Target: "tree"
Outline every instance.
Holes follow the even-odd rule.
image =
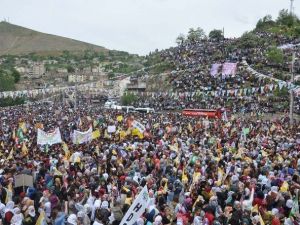
[[[270,15],[266,15],[266,16],[259,20],[256,25],[256,29],[265,29],[269,27],[271,27],[275,25],[276,25],[275,21],[272,20],[272,16]]]
[[[224,39],[223,38],[223,31],[221,30],[215,29],[211,31],[210,31],[209,35],[209,39],[220,40]]]
[[[247,32],[243,34],[240,39],[239,47],[242,48],[253,48],[257,46],[260,42],[260,41],[259,37],[254,34],[250,32]]]
[[[191,28],[190,29],[188,33],[187,39],[191,42],[197,42],[201,40],[206,38],[206,36],[204,30],[202,28],[198,27],[197,29]]]
[[[280,25],[286,25],[284,26],[292,27],[294,24],[294,22],[299,23],[299,18],[295,15],[290,14],[287,9],[282,9],[279,13],[277,20],[277,23]]]
[[[20,74],[17,70],[13,68],[12,70],[12,74],[11,74],[14,78],[14,82],[17,83],[20,81]]]
[[[75,71],[74,67],[70,65],[68,65],[67,68],[68,73],[74,73]]]
[[[126,105],[131,105],[133,102],[137,100],[137,96],[131,93],[127,93],[129,94],[125,94],[121,97],[121,101],[123,105],[128,106]]]
[[[14,77],[10,75],[6,72],[4,70],[0,70],[0,92],[6,91],[10,91],[14,90],[14,85],[15,81]]]
[[[176,42],[178,46],[179,45],[183,44],[186,40],[186,39],[184,34],[178,34],[180,35],[176,38]]]
[[[272,63],[277,64],[282,64],[284,60],[284,55],[282,50],[278,48],[273,46],[274,47],[272,47],[267,51],[266,56],[268,60]]]

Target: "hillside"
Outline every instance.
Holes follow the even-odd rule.
[[[98,52],[104,52],[109,51],[103,47],[94,45],[87,43],[68,38],[58,36],[39,32],[30,29],[15,25],[5,22],[0,22],[0,55],[4,55],[8,54],[15,55],[26,54],[34,52],[34,53],[46,55],[53,54],[58,54],[64,51],[68,51],[74,53],[81,52],[85,50],[90,50]]]

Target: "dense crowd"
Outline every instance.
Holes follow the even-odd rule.
[[[277,35],[265,32],[256,32],[254,35],[260,40],[255,47],[252,46],[240,48],[242,39],[225,39],[221,41],[211,40],[204,40],[193,42],[185,41],[178,46],[161,52],[161,57],[165,60],[174,64],[176,69],[167,77],[173,92],[204,92],[225,90],[226,91],[230,90],[262,87],[268,84],[276,85],[277,82],[270,79],[262,79],[246,70],[243,66],[242,60],[246,60],[250,65],[258,71],[271,78],[274,77],[274,73],[284,73],[288,72],[290,68],[290,61],[292,48],[284,48],[285,65],[276,65],[269,62],[266,54],[270,46],[270,42],[274,46],[283,46],[288,44],[292,45],[300,42],[300,39],[291,38],[281,35]],[[239,111],[252,111],[258,108],[262,111],[266,112],[283,111],[286,106],[286,98],[282,99],[281,93],[274,96],[274,89],[273,91],[259,94],[254,96],[253,95],[239,96],[234,99],[230,96],[222,96],[222,99],[217,96],[209,96],[205,95],[199,100],[194,98],[182,99],[166,98],[160,96],[160,101],[156,101],[157,95],[152,100],[153,104],[148,103],[154,107],[172,107],[172,105],[179,105],[185,107],[186,105],[205,108],[215,108],[219,106],[231,108],[233,110],[236,105]],[[235,72],[228,76],[223,76],[221,67],[216,75],[211,75],[210,72],[213,64],[217,63],[222,64],[229,62],[237,63],[237,68]],[[300,101],[299,96],[296,96],[296,103],[295,112],[299,113],[299,108],[297,105]],[[300,61],[296,59],[295,66],[295,72],[299,71],[298,65]],[[300,56],[300,51],[296,47],[296,57]],[[143,100],[139,104],[144,105]],[[276,107],[281,105],[284,108]],[[257,104],[257,107],[252,106]]]
[[[246,224],[300,224],[298,192],[300,188],[300,124],[296,121],[292,127],[286,117],[275,120],[258,120],[254,117],[249,119],[232,116],[225,120],[215,119],[183,117],[180,113],[170,112],[147,114],[132,113],[128,114],[120,111],[105,110],[101,107],[81,104],[77,110],[57,104],[53,105],[38,104],[26,107],[22,106],[0,109],[1,176],[0,197],[0,217],[3,224],[24,225],[44,224],[95,225],[119,224],[137,195],[144,186],[148,187],[150,199],[145,211],[135,223],[139,225],[190,224],[198,225],[229,224],[233,225]],[[62,138],[65,143],[43,146],[37,145],[37,127],[47,132],[53,131],[56,127],[60,128]],[[70,134],[75,130],[86,131],[91,125],[94,131],[98,130],[101,135],[86,143],[73,145]],[[33,186],[17,187],[16,179],[18,174],[26,174],[33,177]],[[130,124],[133,120],[138,121],[146,127],[144,133],[134,133]],[[116,131],[108,134],[108,126],[116,126]]]

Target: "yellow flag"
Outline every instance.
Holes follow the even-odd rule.
[[[96,120],[93,121],[93,125],[95,128],[98,124],[98,121]]]
[[[185,169],[183,169],[182,174],[182,181],[185,185],[188,181],[188,178],[186,174],[185,173]]]
[[[265,223],[262,218],[261,214],[259,212],[259,219],[260,225],[265,225]]]
[[[101,130],[97,129],[96,130],[92,132],[92,139],[96,139],[100,137],[100,131]]]
[[[200,179],[201,175],[201,173],[199,172],[194,172],[193,175],[193,183],[195,183]]]
[[[133,129],[131,134],[133,135],[131,136],[137,136],[141,139],[143,139],[143,134],[136,128]]]
[[[22,155],[25,156],[28,154],[28,149],[24,141],[23,143],[21,151],[22,149]]]
[[[253,207],[252,208],[251,212],[253,213],[257,213],[258,214],[259,213],[258,209],[258,205],[257,204]]]
[[[119,134],[120,136],[120,140],[124,140],[125,139],[127,135],[125,131],[121,130]]]
[[[123,121],[123,117],[124,116],[121,115],[117,116],[117,120],[118,122],[122,122]]]
[[[19,122],[19,127],[22,129],[23,133],[26,133],[27,131],[26,123],[25,122],[21,122],[20,124]]]
[[[70,150],[69,152],[68,146],[64,141],[62,144],[63,149],[65,153],[65,157],[68,161],[71,155]]]
[[[13,157],[14,149],[12,148],[10,152],[8,158],[7,156],[7,160],[13,159]]]
[[[40,213],[40,214],[36,222],[36,225],[42,225],[43,223],[44,218],[45,220],[45,213],[43,209]]]

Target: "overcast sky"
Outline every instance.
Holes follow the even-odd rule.
[[[170,47],[175,45],[175,40],[179,33],[186,33],[190,27],[202,27],[206,33],[215,28],[221,29],[225,27],[225,37],[234,37],[239,36],[244,32],[253,28],[258,19],[268,14],[276,17],[280,9],[284,8],[289,9],[290,4],[290,0],[0,0],[0,13],[1,19],[9,17],[11,23],[27,27],[39,31],[68,37],[84,41],[103,46],[110,49],[123,50],[132,53],[136,53],[144,55],[156,49],[161,49]],[[295,0],[294,4],[295,12],[300,12],[300,0]]]

